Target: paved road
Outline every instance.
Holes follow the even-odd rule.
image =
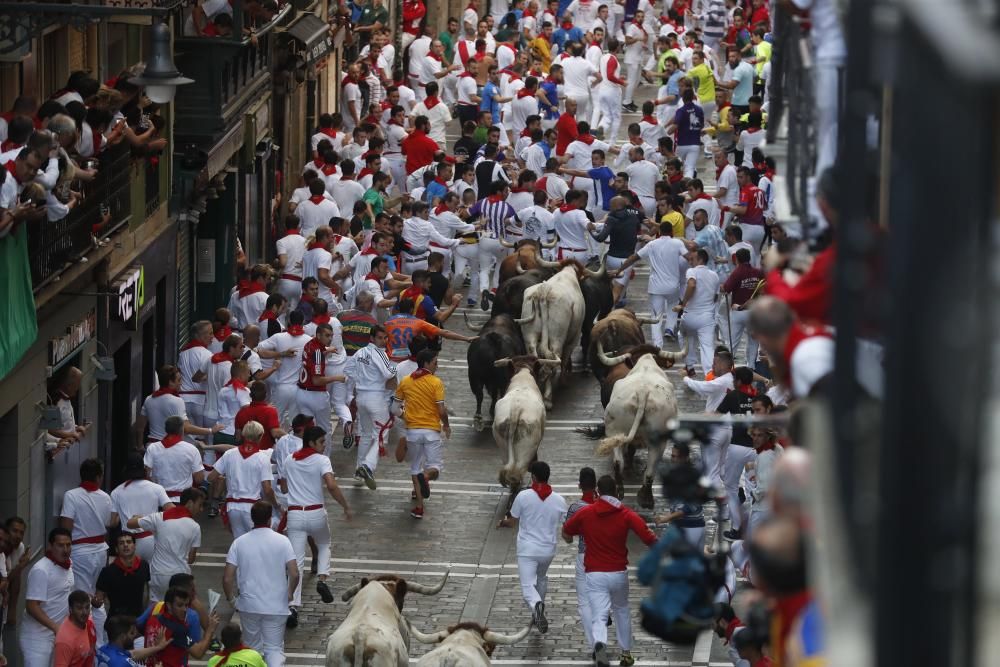
[[[451,578],[438,596],[408,595],[404,612],[416,626],[428,633],[463,620],[479,621],[500,632],[514,632],[527,624],[531,616],[520,594],[516,566],[514,531],[494,528],[506,508],[507,492],[496,483],[501,456],[488,429],[478,433],[470,426],[476,403],[467,383],[466,345],[445,340],[438,373],[445,382],[454,432],[446,447],[445,473],[433,488],[422,522],[409,517],[411,486],[406,466],[384,458],[378,471],[379,490],[373,491],[352,484],[355,455],[338,447],[332,462],[357,518],[347,525],[338,506],[328,502],[333,537],[332,587],[337,601],[325,606],[315,593],[313,576],[307,575],[299,628],[287,634],[288,665],[323,665],[326,639],[345,616],[348,605],[339,601],[339,594],[363,576],[386,573],[397,574],[426,583],[436,582],[449,569]],[[578,496],[576,481],[580,466],[593,465],[600,475],[611,470],[608,462],[594,457],[595,442],[575,432],[577,426],[601,421],[602,414],[597,383],[589,373],[574,373],[557,393],[538,457],[553,466],[552,485],[570,501]],[[547,611],[551,629],[543,636],[534,631],[519,645],[497,648],[493,662],[499,665],[591,665],[577,612],[574,579],[575,546],[561,543],[550,576]],[[694,647],[672,647],[640,630],[637,607],[647,590],[633,581],[631,588],[635,645],[633,652],[639,665],[728,665],[723,648],[707,632]],[[221,571],[230,539],[219,520],[202,519],[206,535],[195,571],[201,590],[211,587],[221,591]],[[642,266],[629,289],[629,307],[648,313],[645,290],[648,271]],[[703,411],[703,402],[684,390],[678,372],[670,372],[684,413]],[[625,501],[634,508],[640,473],[630,473]],[[646,548],[635,538],[629,545],[634,566]],[[465,318],[456,312],[448,326],[468,334]],[[466,309],[471,324],[480,324],[487,318],[481,310]],[[416,641],[410,651],[414,659],[428,650]],[[636,114],[625,114],[621,135],[627,123],[639,120]],[[612,631],[611,656],[618,657]],[[656,512],[665,511],[664,501],[658,499]],[[457,127],[449,131],[449,144],[454,139]],[[714,176],[706,161],[703,171]],[[651,521],[652,511],[640,513]]]

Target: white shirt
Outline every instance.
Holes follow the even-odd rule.
[[[560,209],[554,213],[553,221],[555,230],[559,238],[559,247],[577,250],[586,249],[587,245],[586,237],[587,233],[586,226],[589,221],[583,209],[575,209],[565,212]]]
[[[295,211],[295,215],[299,217],[300,223],[299,230],[304,239],[314,235],[316,230],[321,226],[328,226],[332,217],[341,217],[341,210],[336,201],[324,198],[318,203],[308,199],[299,204]]]
[[[518,216],[521,220],[524,226],[524,239],[546,240],[548,230],[552,227],[554,214],[544,207],[533,205],[518,213]]]
[[[604,78],[598,85],[602,87],[606,86],[607,82],[604,68],[601,65],[602,56],[605,55],[601,46],[593,43],[586,48],[585,55],[586,60],[599,70]],[[608,57],[612,57],[610,53]]]
[[[303,270],[303,277],[313,277],[319,279],[319,270],[324,269],[328,270],[330,278],[334,275],[332,254],[327,250],[323,248],[313,248],[305,253],[302,264]],[[335,311],[336,300],[332,292],[328,286],[321,281],[319,284],[318,296],[326,301],[331,311]]]
[[[321,453],[316,453],[297,461],[291,454],[285,459],[281,466],[283,477],[286,481],[288,490],[287,497],[289,506],[300,506],[323,505],[325,484],[322,477],[328,473],[333,474],[330,458]]]
[[[447,105],[443,102],[439,102],[430,109],[427,109],[423,100],[414,106],[413,113],[416,116],[423,115],[427,116],[430,124],[428,136],[436,142],[440,148],[446,146],[446,124],[453,119]]]
[[[698,314],[710,314],[715,312],[715,299],[719,286],[719,278],[717,273],[707,266],[699,265],[688,269],[685,276],[685,283],[692,278],[697,282],[694,292],[685,305],[686,312],[693,315]]]
[[[570,187],[563,178],[554,173],[545,173],[540,180],[544,180],[546,193],[550,201],[554,201],[563,200]]]
[[[715,412],[725,397],[727,392],[734,388],[732,373],[727,373],[708,381],[699,381],[685,376],[683,380],[686,386],[693,391],[706,399],[706,412]]]
[[[668,295],[676,294],[679,286],[681,266],[681,261],[686,252],[686,248],[682,240],[665,236],[656,239],[640,248],[636,254],[641,258],[646,261],[650,269],[650,274],[648,290],[649,294]]]
[[[731,164],[727,164],[724,168],[717,182],[717,189],[726,188],[726,194],[720,201],[722,205],[731,206],[739,203],[739,197],[740,189],[738,185],[736,174],[736,167]]]
[[[75,581],[72,567],[64,569],[45,556],[32,566],[28,573],[24,599],[40,601],[42,610],[55,624],[60,625],[68,615],[69,609],[68,597],[75,589]],[[21,638],[41,642],[46,641],[51,643],[54,639],[54,633],[24,611],[18,631]]]
[[[566,59],[562,62],[564,75],[564,91],[566,96],[583,97],[589,95],[591,77],[598,74],[597,68],[590,62],[582,57],[574,56]]]
[[[409,53],[411,68],[411,73],[416,74],[419,62],[427,56],[430,51],[432,41],[430,37],[425,35],[421,35],[412,42],[409,47]]]
[[[578,140],[574,140],[567,146],[566,153],[571,156],[566,165],[572,169],[585,171],[593,168],[592,155],[594,150],[603,150],[607,154],[608,149],[610,148],[609,144],[599,140],[595,140],[588,144]]]
[[[272,451],[272,458],[274,465],[276,480],[283,478],[283,466],[286,458],[303,447],[303,443],[301,438],[293,433],[288,433],[277,441]]]
[[[434,226],[440,236],[447,238],[452,238],[456,233],[461,234],[467,233],[475,231],[475,226],[464,222],[457,214],[446,209],[439,212],[434,212],[430,219],[431,224]],[[465,181],[459,181],[461,184]]]
[[[247,325],[257,325],[260,317],[266,308],[266,304],[269,294],[264,291],[258,291],[244,296],[239,299],[241,328],[246,328]]]
[[[153,393],[145,399],[140,412],[142,416],[146,417],[149,430],[149,439],[154,440],[161,440],[166,434],[164,428],[166,419],[172,416],[179,416],[186,421],[188,420],[184,401],[180,396],[168,393],[157,396]]]
[[[746,130],[740,133],[737,143],[737,150],[744,151],[742,166],[749,168],[753,168],[752,153],[754,149],[764,144],[766,137],[766,133],[759,129],[753,132]]]
[[[640,135],[644,143],[653,146],[657,146],[659,138],[665,135],[663,125],[658,122],[655,124],[642,120],[639,122],[640,130]],[[645,158],[650,159],[650,155],[646,154]]]
[[[553,491],[543,502],[535,491],[531,489],[526,489],[517,495],[511,508],[511,516],[518,519],[517,556],[535,556],[546,557],[555,555],[558,536],[568,508],[567,504],[562,496]]]
[[[232,360],[228,359],[217,363],[211,361],[211,356],[207,362],[206,367],[203,369],[207,376],[207,386],[205,407],[203,415],[210,422],[219,418],[219,392],[231,378],[231,370]]]
[[[363,198],[365,190],[356,180],[340,180],[333,189],[332,195],[342,217],[351,217],[353,213],[355,203]]]
[[[401,153],[401,143],[407,136],[405,128],[395,123],[389,123],[382,129],[386,139],[385,150],[383,154],[383,158],[389,155],[394,155],[398,157]]]
[[[306,244],[305,239],[301,234],[289,234],[280,238],[276,242],[276,250],[278,255],[286,255],[285,265],[281,268],[281,273],[296,276],[302,279],[302,262],[305,251]]]
[[[528,116],[539,114],[539,106],[538,99],[533,95],[527,95],[522,97],[516,97],[511,103],[511,110],[509,128],[513,133],[518,134],[525,129]]]
[[[212,354],[207,347],[197,345],[181,351],[178,356],[178,365],[181,375],[181,396],[185,402],[198,405],[204,405],[207,381],[193,382],[193,376],[204,369],[209,362]]]
[[[276,386],[293,384],[297,381],[300,368],[296,362],[301,356],[303,347],[312,339],[306,334],[295,336],[285,331],[270,337],[259,344],[258,349],[264,349],[274,352],[283,353],[293,349],[296,353],[292,358],[281,357],[282,363],[274,374],[268,378]]]
[[[200,6],[205,15],[206,25],[213,22],[216,15],[223,12],[232,14],[232,9],[227,0],[201,0]],[[197,31],[192,17],[189,13],[185,21],[184,32],[184,36],[197,36]]]
[[[629,184],[631,189],[640,197],[644,197],[651,198],[655,197],[655,185],[660,177],[659,169],[650,161],[644,159],[632,163],[624,168],[624,172],[629,174]]]
[[[624,59],[626,64],[638,64],[642,62],[648,39],[642,28],[634,23],[629,23],[625,29],[625,36],[632,38],[636,38],[637,41],[625,46],[625,52]]]
[[[166,504],[172,502],[162,486],[154,482],[144,479],[126,481],[115,488],[110,495],[113,510],[123,524],[130,518],[134,516],[144,516],[158,512]],[[125,532],[138,532],[131,529],[124,529]]]
[[[191,572],[191,567],[188,561],[190,551],[201,546],[201,527],[192,517],[182,517],[164,520],[163,513],[156,513],[139,518],[139,525],[142,530],[154,533],[156,539],[153,554],[150,560],[150,568],[152,576],[163,576]]]
[[[270,453],[266,451],[259,451],[244,459],[238,448],[226,451],[214,465],[215,471],[226,478],[226,498],[259,500],[262,495],[262,482],[272,482],[270,458]],[[253,503],[232,502],[228,504],[228,512],[237,511],[250,512]]]
[[[106,535],[113,509],[110,496],[101,489],[91,492],[79,486],[65,492],[60,517],[73,520],[72,539],[74,543],[78,540]],[[107,542],[102,540],[98,543],[75,543],[72,547],[72,553],[76,555],[107,552]]]
[[[693,221],[695,212],[702,209],[706,211],[707,219],[709,225],[720,226],[720,221],[721,211],[717,201],[713,198],[709,198],[693,200],[689,205],[685,215],[686,218]],[[693,234],[689,238],[693,238]]]
[[[163,487],[170,495],[179,496],[182,491],[192,486],[194,474],[204,470],[200,453],[194,445],[185,441],[181,441],[168,448],[163,446],[162,442],[158,442],[148,445],[144,458],[144,466],[150,469],[152,480]]]
[[[814,384],[833,370],[834,350],[835,344],[833,338],[822,336],[814,336],[802,340],[793,350],[790,360],[791,389],[794,396],[801,398],[808,396]]]
[[[359,119],[363,118],[367,115],[361,107],[362,103],[362,98],[360,89],[357,83],[349,82],[342,87],[341,96],[341,111],[343,119],[343,129],[345,133],[352,133],[356,125],[349,106],[349,102],[354,102],[354,108]]]
[[[254,529],[234,540],[227,554],[226,563],[237,568],[237,584],[239,593],[235,603],[236,609],[242,613],[251,613],[284,616],[289,616],[287,563],[297,560],[289,538],[266,527]]]
[[[478,85],[475,78],[471,76],[459,76],[457,86],[457,101],[461,104],[476,104],[470,97],[478,95]]]
[[[251,400],[249,390],[245,387],[241,387],[237,389],[236,385],[226,384],[219,393],[218,406],[219,404],[219,423],[224,425],[222,432],[228,435],[235,435],[235,418],[240,408],[249,404]]]
[[[526,169],[533,171],[539,178],[544,172],[545,166],[547,159],[543,150],[539,142],[528,146],[523,153],[523,158],[525,162]]]
[[[605,3],[594,0],[573,0],[567,7],[563,14],[572,14],[574,26],[579,28],[585,33],[592,30],[598,11],[600,5]]]
[[[434,224],[419,217],[405,219],[402,234],[403,239],[409,244],[413,250],[412,256],[418,256],[426,253],[431,241],[448,248],[454,247],[461,242],[456,239],[439,233]]]

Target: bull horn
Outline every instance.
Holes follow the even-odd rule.
[[[584,267],[583,272],[584,270],[585,275],[591,278],[602,278],[607,274],[606,263],[602,260],[601,267],[598,271],[593,271],[588,269]]]
[[[427,634],[423,633],[412,625],[409,619],[404,616],[404,620],[409,633],[411,637],[415,638],[420,642],[426,644],[433,644],[441,642],[448,634],[446,630],[436,632],[436,633]]]
[[[657,324],[661,322],[663,317],[662,314],[655,318],[651,318],[641,317],[637,316],[637,321],[641,324]]]
[[[606,366],[615,366],[625,362],[629,355],[627,353],[611,357],[606,354],[601,341],[597,341],[597,352],[599,360]]]
[[[526,271],[522,266],[520,263],[519,258],[517,259],[515,269],[518,274],[522,274],[526,272]]]
[[[487,630],[483,635],[484,641],[497,645],[510,645],[515,644],[524,639],[529,633],[532,628],[533,622],[529,622],[529,624],[521,631],[515,634],[506,634],[498,633]]]
[[[511,358],[508,357],[494,361],[494,366],[499,368],[500,367],[511,366],[512,362]]]
[[[505,239],[499,238],[497,240],[503,247],[508,248],[514,248],[516,244],[506,241]]]
[[[561,366],[562,364],[561,359],[558,358],[554,359],[537,359],[538,363],[542,365],[551,366]]]
[[[450,573],[450,569],[445,572],[444,576],[440,582],[433,586],[427,586],[422,584],[407,582],[407,586],[408,590],[425,595],[433,595],[439,593],[443,588],[448,579]]]
[[[544,258],[538,257],[536,260],[539,266],[543,268],[556,269],[560,267],[559,262],[555,262],[546,260]]]
[[[547,243],[543,242],[540,242],[540,246],[547,249],[554,248],[558,243],[558,236],[555,236],[551,241]]]
[[[674,362],[678,362],[682,360],[687,356],[688,348],[687,341],[684,346],[679,352],[673,352],[662,350],[657,354],[660,358]]]
[[[342,601],[347,602],[352,598],[361,590],[362,585],[360,582],[344,591],[342,595]]]
[[[515,323],[519,325],[527,324],[533,321],[535,316],[533,302],[529,300],[528,304],[530,307],[530,314],[526,317],[519,318],[515,319]]]

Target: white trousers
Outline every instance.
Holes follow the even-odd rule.
[[[285,664],[284,645],[285,627],[288,615],[263,614],[240,611],[240,621],[245,643],[263,655],[267,667],[281,667]]]
[[[615,142],[622,118],[622,91],[620,86],[615,85],[611,87],[603,87],[599,86],[594,95],[594,109],[591,118],[591,130],[601,127],[605,129],[605,137],[610,144]]]
[[[454,267],[454,272],[457,278],[461,279],[464,275],[466,268],[469,268],[470,286],[469,295],[475,295],[479,290],[480,279],[479,278],[479,243],[461,243],[453,249]]]
[[[587,593],[593,615],[592,634],[595,643],[608,644],[607,620],[610,614],[614,613],[614,624],[619,645],[622,650],[631,650],[632,644],[631,622],[628,597],[629,593],[628,571],[618,572],[590,572],[586,573]]]
[[[638,198],[646,217],[655,220],[656,218],[656,201],[655,197],[649,196],[639,196]]]
[[[298,387],[293,383],[269,383],[269,393],[270,403],[275,407],[278,412],[280,424],[285,427],[289,427],[297,412],[298,406]]]
[[[399,194],[405,194],[407,191],[406,183],[407,177],[405,170],[405,159],[401,154],[394,153],[390,154],[383,154],[382,161],[388,165],[390,175],[392,179],[392,186],[397,190]]]
[[[307,538],[311,536],[315,541],[317,548],[317,573],[324,576],[329,574],[331,537],[326,509],[316,509],[314,510],[294,510],[288,512],[286,533],[292,545],[296,558],[300,575],[300,579],[290,606],[297,607],[301,606],[301,596],[305,557],[307,546]]]
[[[402,273],[410,275],[417,270],[426,270],[428,266],[428,258],[429,252],[425,250],[424,252],[416,256],[419,259],[414,259],[409,255],[405,253],[402,253],[403,265]]]
[[[591,102],[590,93],[584,94],[566,94],[567,98],[575,100],[577,103],[577,108],[576,119],[580,121],[588,121],[591,117]]]
[[[185,410],[189,420],[193,424],[197,426],[205,426],[204,409],[204,403],[194,403],[185,401]]]
[[[742,240],[751,245],[751,264],[755,267],[760,267],[761,257],[760,248],[765,235],[765,227],[763,224],[759,225],[740,223],[740,227],[742,231]]]
[[[590,601],[587,590],[586,575],[583,563],[585,554],[581,552],[577,554],[575,566],[575,582],[577,595],[578,609],[586,640],[588,647],[593,648],[593,620],[594,614],[590,606]]]
[[[365,465],[374,474],[378,465],[379,455],[379,448],[383,443],[390,427],[390,417],[387,398],[383,390],[359,390],[356,394],[357,418],[359,423],[357,432],[360,437],[360,441],[357,448],[357,466]]]
[[[246,503],[227,503],[227,518],[229,523],[229,527],[234,540],[239,537],[249,532],[253,529],[253,524],[250,511],[250,505]]]
[[[555,554],[548,556],[518,556],[517,561],[519,577],[522,591],[522,595],[530,610],[534,610],[535,605],[539,602],[544,602],[548,584],[547,573]]]
[[[155,536],[152,535],[135,540],[136,550],[136,554],[143,560],[147,562],[151,559],[155,546]]]
[[[755,450],[751,447],[730,443],[727,448],[725,457],[722,464],[722,480],[725,488],[730,514],[731,528],[739,532],[744,525],[745,517],[744,508],[739,499],[739,486],[743,471],[746,465],[755,461],[757,457]]]
[[[634,95],[640,80],[641,63],[627,63],[626,61],[625,66],[627,82],[625,89],[623,104],[628,105],[633,103],[634,99]]]
[[[22,658],[22,663],[24,667],[51,667],[52,663],[52,655],[54,648],[54,642],[55,638],[54,633],[47,632],[47,638],[39,638],[19,636],[19,642]]]
[[[701,553],[704,549],[704,540],[705,526],[700,526],[698,527],[681,527],[680,529],[687,542],[694,547]]]
[[[500,264],[507,253],[507,248],[503,247],[497,239],[489,237],[481,237],[478,246],[479,280],[480,290],[496,289],[499,279]]]
[[[814,76],[816,110],[817,114],[817,137],[818,149],[815,173],[820,175],[824,169],[833,165],[836,159],[839,115],[840,105],[839,101],[841,68],[834,64],[826,63],[817,63]]]
[[[279,279],[276,284],[276,291],[287,299],[288,303],[287,313],[295,310],[301,298],[301,281],[290,280],[286,279]]]
[[[716,488],[722,488],[722,467],[732,436],[732,426],[713,426],[710,432],[709,442],[701,448],[701,457],[704,468],[703,473]]]
[[[166,573],[151,573],[151,577],[149,585],[149,592],[151,601],[156,602],[162,601],[169,585],[169,581],[174,572]]]
[[[614,270],[616,270],[622,266],[626,260],[626,258],[621,258],[605,255],[605,264],[609,273]],[[625,289],[628,285],[630,279],[631,269],[626,271],[612,281],[623,287],[622,296],[623,298],[625,294]]]
[[[75,584],[74,585],[75,590],[81,590],[92,595],[96,592],[96,582],[101,570],[107,565],[107,550],[103,550],[84,554],[72,553],[72,566]],[[102,606],[92,608],[92,615],[94,619],[97,635],[98,645],[103,645],[105,637],[104,626],[107,616],[106,609]],[[72,551],[77,552],[76,547]]]
[[[296,394],[297,411],[313,417],[316,426],[323,429],[329,435],[331,431],[331,414],[330,397],[327,391],[308,391],[297,387]]]
[[[346,382],[335,382],[327,385],[329,400],[333,410],[337,417],[342,430],[345,423],[352,423],[353,418],[348,404],[347,393],[347,386]],[[343,375],[346,367],[346,363],[333,368],[329,371],[335,375]],[[328,444],[332,441],[333,440],[328,440]]]
[[[662,315],[660,322],[651,325],[651,343],[662,349],[664,342],[664,330],[670,330],[676,335],[677,318],[678,314],[672,310],[680,301],[675,290],[672,294],[649,294],[651,313],[654,318]]]
[[[749,333],[748,325],[749,317],[749,310],[730,310],[730,323],[734,355],[741,345],[745,333],[746,337],[745,360],[746,365],[752,369],[756,360],[759,348],[759,344]]]
[[[676,156],[684,162],[684,178],[694,178],[697,167],[697,162],[701,148],[700,144],[694,144],[690,145],[678,145],[675,150]]]
[[[711,369],[714,356],[716,318],[714,312],[694,313],[686,312],[681,320],[679,332],[687,340],[688,348],[686,363],[689,368],[694,366],[700,354],[700,360],[703,373],[707,373]],[[697,345],[693,339],[697,340]]]

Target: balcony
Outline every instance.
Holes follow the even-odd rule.
[[[290,20],[293,10],[292,5],[286,5],[271,21],[256,29],[256,45],[234,32],[233,38],[215,37],[177,37],[174,44],[175,60],[178,69],[196,82],[179,90],[174,103],[176,112],[174,128],[177,148],[187,144],[194,144],[206,150],[225,136],[227,132],[240,122],[243,113],[260,100],[270,88],[274,28]],[[237,26],[243,23],[236,11],[233,17]]]
[[[68,216],[56,222],[42,221],[28,227],[28,253],[33,289],[36,293],[59,276],[64,270],[93,248],[95,226],[102,222],[102,205],[106,207],[111,220],[100,228],[99,237],[106,237],[129,222],[131,214],[130,150],[124,141],[101,153],[97,179],[87,184],[74,183],[74,189],[80,186],[84,199]]]

